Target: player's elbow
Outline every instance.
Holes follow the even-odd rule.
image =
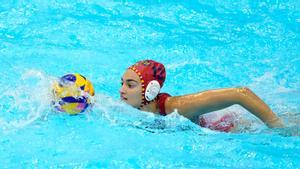
[[[238,87],[237,89],[236,87],[237,101],[238,105],[240,103],[247,97],[251,95],[253,95],[253,94],[252,90],[247,87]]]

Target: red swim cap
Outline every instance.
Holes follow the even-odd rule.
[[[157,81],[159,85],[158,93],[155,92],[154,97],[156,97],[159,92],[160,88],[162,87],[166,77],[166,72],[163,64],[160,63],[152,60],[142,60],[129,67],[128,69],[130,69],[137,73],[138,77],[139,76],[142,86],[142,97],[143,101],[141,107],[147,104],[153,99],[147,100],[148,96],[144,94],[148,91],[146,91],[149,84],[151,81],[151,86],[153,82]]]

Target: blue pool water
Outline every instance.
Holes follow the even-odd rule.
[[[50,1],[29,0],[13,0],[0,3],[0,150],[0,168],[173,168],[300,168],[300,75],[300,29],[300,7],[298,0],[253,2],[247,1],[169,1],[153,0],[146,2],[138,1],[48,0]],[[220,113],[234,111],[240,113],[240,120],[249,123],[243,125],[234,133],[220,133],[199,127],[175,113],[165,117],[159,117],[149,113],[140,112],[119,101],[120,79],[126,67],[141,59],[152,59],[166,64],[167,78],[162,91],[175,95],[182,95],[216,88],[248,86],[268,104],[284,121],[287,127],[283,129],[269,129],[257,119],[240,107],[234,106]],[[73,72],[81,73],[92,81],[96,90],[96,103],[91,112],[75,116],[53,112],[49,106],[49,87],[55,78]]]

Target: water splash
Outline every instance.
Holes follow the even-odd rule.
[[[38,119],[47,115],[49,107],[50,99],[50,84],[51,78],[42,72],[37,70],[28,70],[22,74],[16,87],[8,87],[0,96],[1,103],[0,104],[1,110],[0,127],[4,130],[17,129],[22,128],[32,123]]]

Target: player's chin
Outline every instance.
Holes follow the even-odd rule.
[[[135,108],[140,108],[140,103],[136,103],[131,101],[132,100],[123,100],[124,102],[131,106]]]

